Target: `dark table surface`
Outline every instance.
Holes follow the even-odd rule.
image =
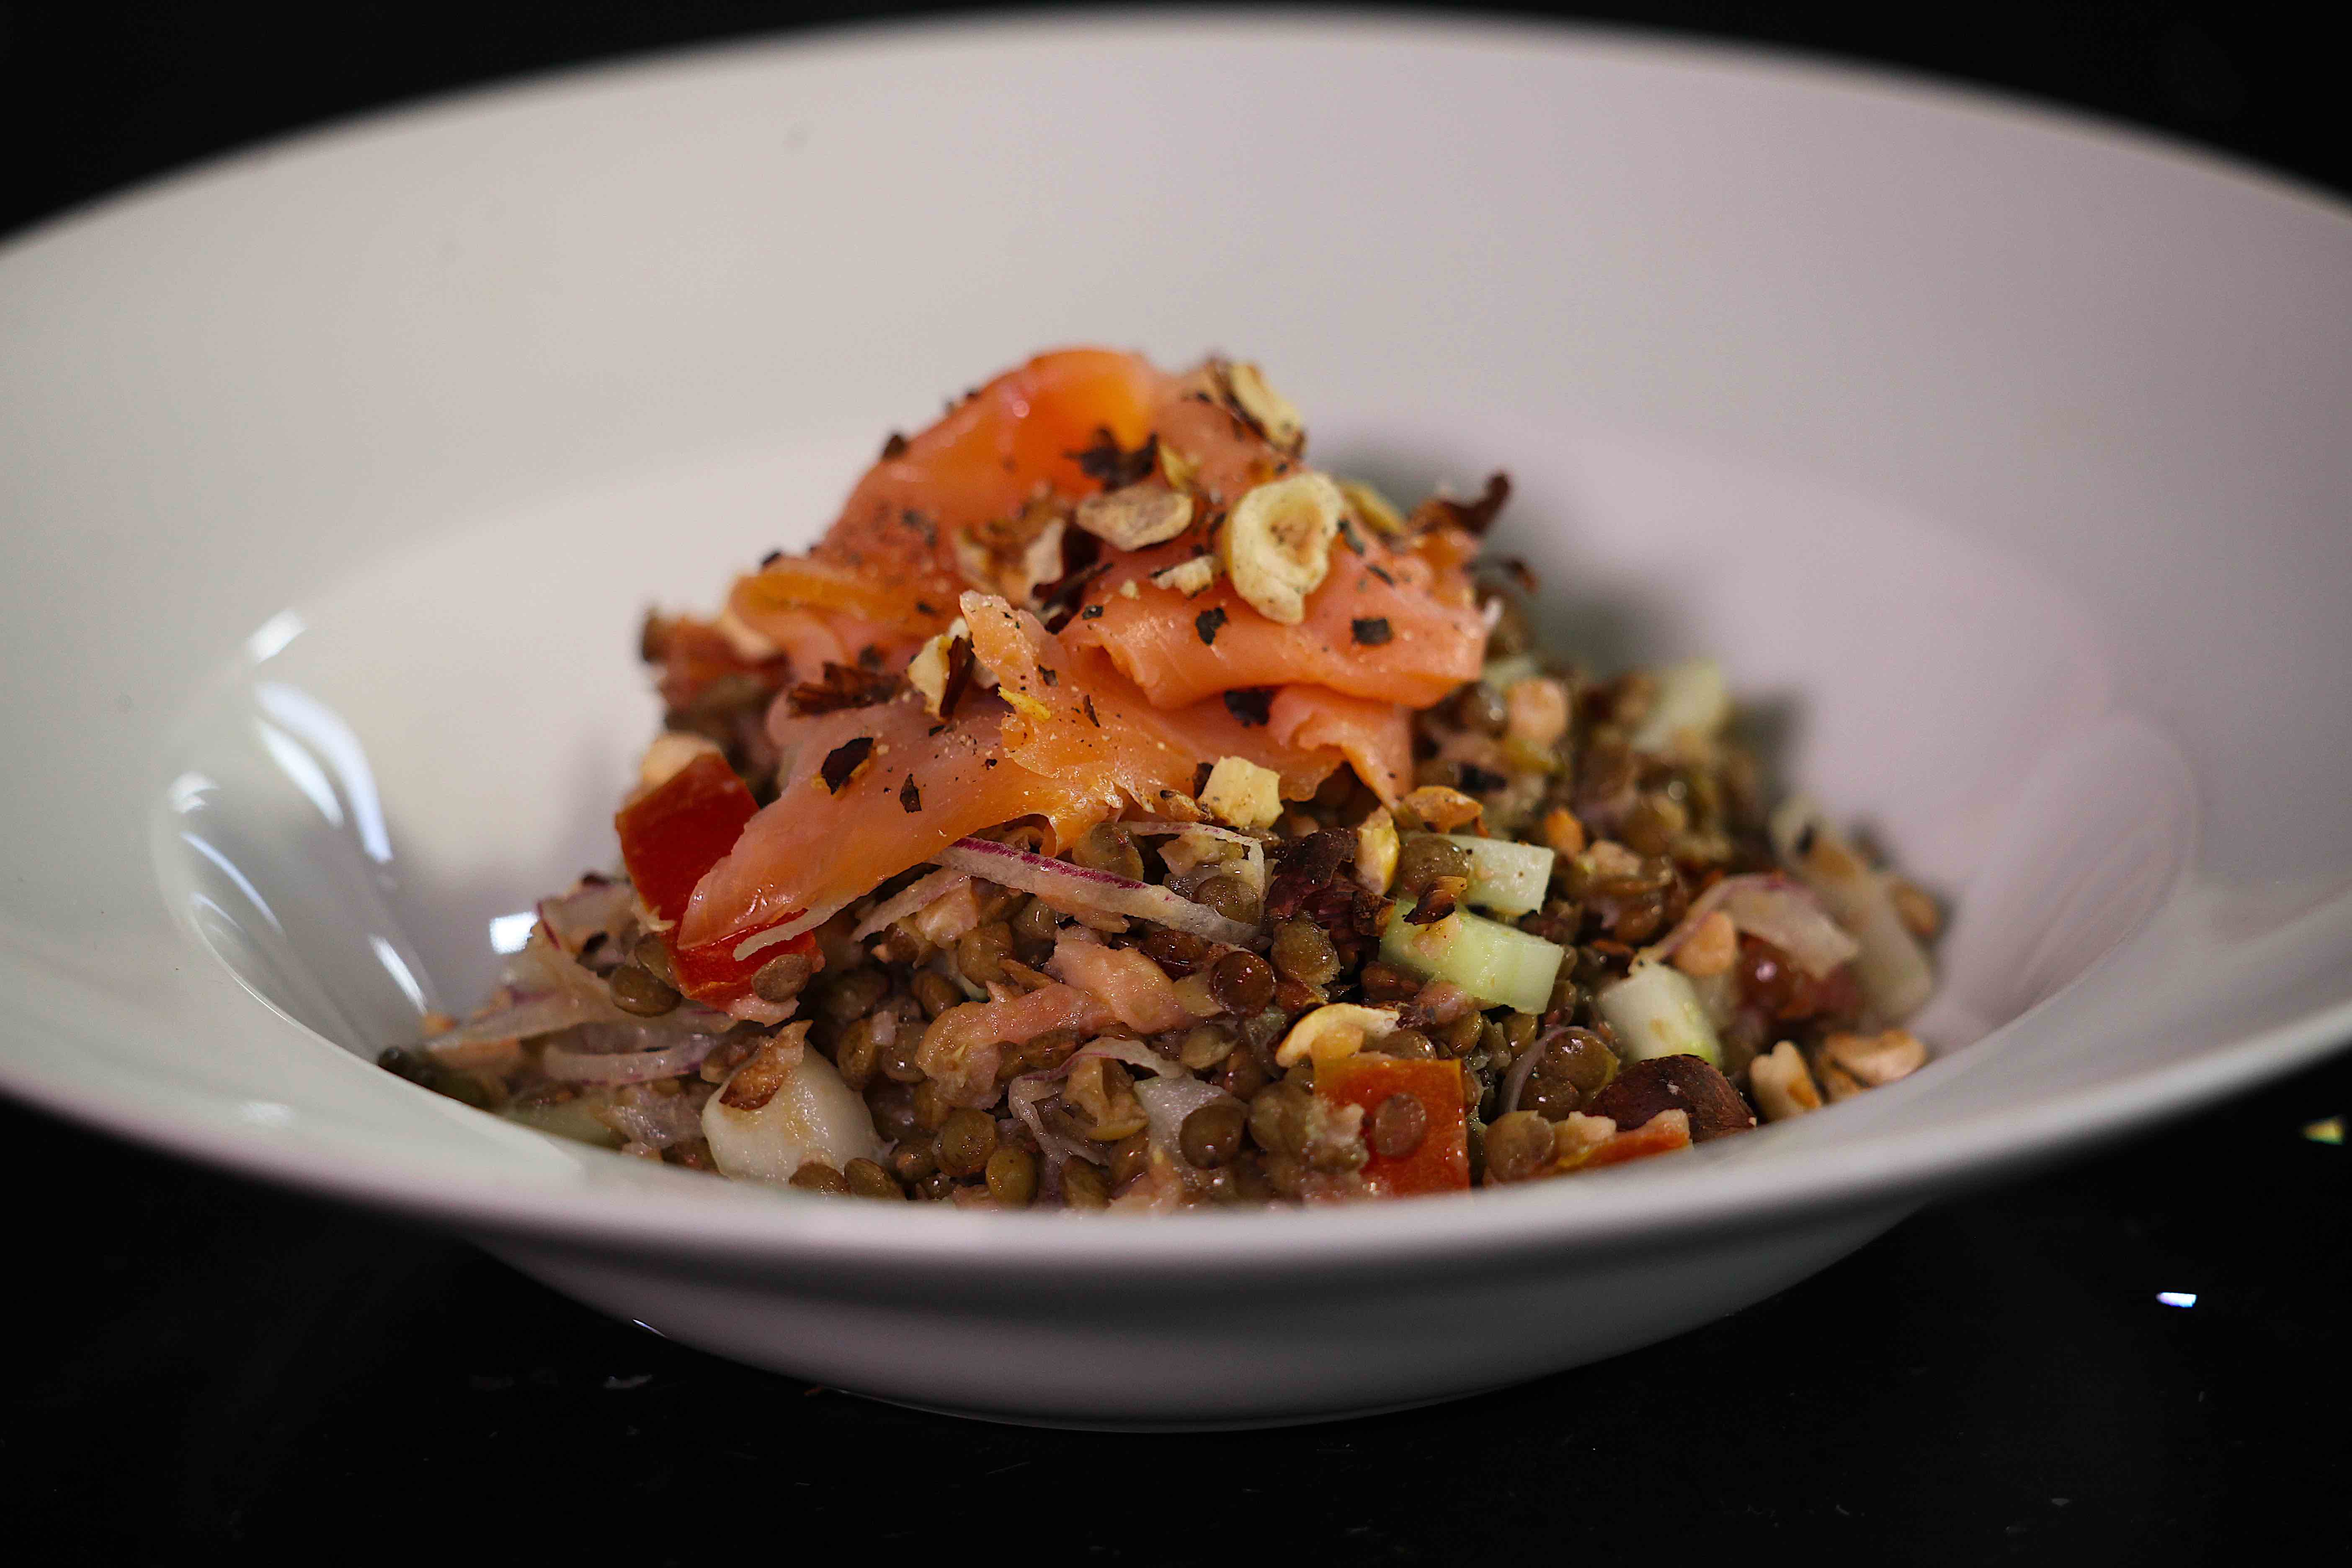
[[[1034,1431],[934,1418],[732,1366],[579,1308],[456,1241],[180,1164],[1,1104],[19,1185],[5,1275],[21,1317],[0,1425],[0,1491],[9,1540],[69,1542],[96,1560],[192,1560],[215,1542],[253,1558],[371,1558],[413,1538],[457,1553],[498,1540],[573,1559],[685,1563],[750,1545],[765,1562],[832,1550],[893,1563],[982,1563],[994,1547],[1077,1561],[1186,1562],[1247,1548],[1341,1561],[1688,1562],[1713,1549],[1785,1543],[1836,1561],[2148,1563],[2234,1560],[2295,1546],[2340,1561],[2352,1458],[2344,1311],[2352,1270],[2352,1156],[2334,1119],[2352,1113],[2352,1061],[2342,1059],[2054,1174],[1929,1209],[1816,1279],[1708,1328],[1612,1362],[1434,1409],[1317,1427],[1218,1436],[1138,1436]],[[827,15],[921,7],[723,5],[328,6],[288,25],[242,8],[0,4],[0,235],[134,178],[314,120],[520,70]],[[2056,97],[2262,159],[2320,184],[2352,184],[2352,142],[2337,134],[2320,54],[2256,7],[2066,4],[1864,20],[1770,5],[1592,6],[1587,14],[1836,50]]]

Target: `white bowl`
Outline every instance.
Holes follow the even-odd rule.
[[[2352,225],[2342,208],[2231,166],[2081,121],[1904,81],[1716,49],[1505,26],[1213,22],[938,26],[709,52],[551,79],[278,144],[48,226],[0,253],[0,433],[8,855],[0,887],[0,1083],[33,1102],[202,1161],[449,1226],[576,1297],[727,1355],[897,1400],[1022,1419],[1143,1425],[1300,1419],[1438,1398],[1606,1355],[1728,1311],[1815,1269],[1937,1194],[2013,1173],[2311,1060],[2352,1032],[2351,616]],[[1173,363],[1221,345],[1257,356],[1310,415],[1323,458],[1413,485],[1508,467],[1522,482],[1507,540],[1545,569],[1559,634],[1604,658],[1714,649],[1778,736],[1787,778],[1860,818],[1957,904],[1927,1071],[1823,1114],[1633,1168],[1531,1188],[1352,1209],[1133,1222],[882,1208],[730,1186],[541,1138],[418,1090],[369,1065],[429,1001],[463,1007],[489,969],[488,922],[610,855],[606,812],[654,714],[630,652],[643,603],[708,604],[740,562],[819,528],[883,433],[1042,344],[1136,343]]]

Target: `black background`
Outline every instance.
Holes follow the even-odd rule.
[[[2352,1110],[2352,1063],[2338,1061],[2051,1177],[1932,1209],[1811,1281],[1710,1328],[1610,1363],[1422,1413],[1272,1433],[1157,1437],[1030,1432],[911,1414],[719,1363],[572,1306],[456,1242],[176,1164],[1,1105],[16,1185],[5,1275],[21,1318],[0,1413],[0,1485],[11,1552],[46,1540],[101,1560],[191,1560],[214,1542],[254,1558],[373,1558],[415,1539],[463,1557],[494,1542],[555,1559],[688,1563],[749,1549],[765,1562],[830,1553],[942,1568],[1013,1552],[1069,1561],[1181,1562],[1239,1554],[1342,1562],[1674,1563],[1780,1547],[1844,1562],[2191,1563],[2300,1549],[2340,1558],[2352,1455],[2343,1313],[2352,1277],[2352,1151],[2304,1135],[2306,1123]],[[794,25],[940,9],[916,5],[347,4],[291,9],[123,4],[0,4],[0,233],[264,135],[521,71]],[[1838,53],[2069,102],[2249,157],[2338,192],[2352,187],[2338,66],[2280,9],[2054,2],[2041,6],[1843,9],[1730,3],[1517,8]]]

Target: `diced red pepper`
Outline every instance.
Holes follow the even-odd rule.
[[[1403,1195],[1467,1189],[1470,1180],[1462,1064],[1453,1059],[1402,1059],[1374,1055],[1356,1055],[1317,1063],[1317,1095],[1332,1108],[1352,1104],[1362,1107],[1367,1142],[1379,1107],[1392,1095],[1406,1094],[1421,1103],[1425,1127],[1421,1142],[1408,1153],[1391,1158],[1374,1152],[1361,1173],[1373,1191],[1382,1195]]]
[[[719,754],[700,754],[661,784],[624,806],[614,818],[624,859],[642,904],[675,927],[702,877],[730,851],[758,808],[749,790]],[[680,949],[671,942],[673,967],[684,994],[712,1005],[723,1005],[749,994],[751,979],[765,963],[788,952],[816,952],[814,932],[804,932],[786,942],[764,945],[744,959],[736,951],[760,932],[736,932],[718,942]]]

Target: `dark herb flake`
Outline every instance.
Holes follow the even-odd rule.
[[[1107,491],[1140,482],[1156,469],[1158,459],[1158,436],[1148,436],[1142,444],[1131,451],[1120,447],[1113,433],[1105,426],[1097,427],[1094,443],[1082,450],[1066,453],[1087,475],[1097,479]]]
[[[905,780],[899,792],[899,802],[904,811],[908,814],[919,814],[922,809],[920,792],[915,777],[910,773]]]
[[[1196,632],[1204,646],[1213,646],[1216,635],[1229,619],[1227,611],[1222,607],[1213,607],[1199,614],[1195,618]]]
[[[1273,687],[1233,689],[1223,693],[1223,702],[1229,711],[1245,727],[1264,727],[1269,721]]]
[[[837,795],[869,760],[876,743],[872,736],[860,736],[845,742],[829,752],[821,766],[820,774],[831,793]]]
[[[889,700],[900,688],[897,676],[827,661],[824,664],[821,680],[797,684],[788,692],[789,711],[795,715],[814,715],[871,706]]]
[[[1389,644],[1393,634],[1391,622],[1385,617],[1361,617],[1351,620],[1351,629],[1354,641],[1360,646],[1374,647]]]

